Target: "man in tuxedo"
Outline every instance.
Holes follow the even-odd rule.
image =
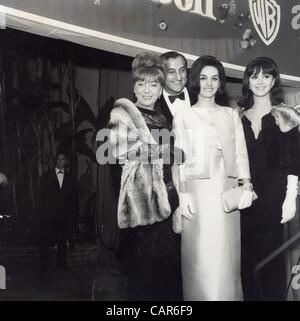
[[[70,233],[71,221],[75,206],[74,201],[73,182],[70,174],[65,169],[67,161],[66,155],[60,151],[56,156],[56,168],[45,174],[42,178],[40,188],[41,205],[40,254],[40,271],[44,273],[47,269],[49,254],[49,247],[54,244],[57,246],[56,259],[57,267],[65,271],[69,271],[69,268],[66,262],[67,250],[67,240]]]
[[[162,95],[159,101],[159,105],[169,124],[172,125],[173,117],[175,113],[178,108],[185,108],[191,106],[190,98],[188,92],[186,88],[187,76],[187,61],[185,57],[181,54],[175,51],[170,51],[161,55],[163,62],[165,79],[165,83]]]

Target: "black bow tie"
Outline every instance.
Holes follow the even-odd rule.
[[[57,174],[63,174],[63,171],[61,170],[57,172],[59,173]]]
[[[171,104],[175,103],[174,102],[177,98],[181,100],[184,100],[185,99],[185,95],[183,91],[180,93],[180,94],[172,96],[168,96]]]

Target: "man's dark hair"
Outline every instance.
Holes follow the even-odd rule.
[[[174,51],[170,51],[166,52],[160,55],[161,59],[162,57],[163,62],[164,62],[171,58],[174,59],[178,57],[182,57],[182,59],[183,59],[185,63],[185,67],[187,68],[187,61],[185,57],[181,53]]]
[[[66,159],[68,158],[66,153],[63,151],[57,151],[56,156],[55,154],[55,159],[59,158],[58,157],[58,155],[64,155]]]

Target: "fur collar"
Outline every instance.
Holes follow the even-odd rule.
[[[163,161],[160,159],[154,163],[140,163],[137,161],[131,161],[126,159],[126,152],[139,148],[143,144],[156,144],[141,113],[135,105],[129,100],[124,98],[116,101],[113,109],[111,113],[110,125],[111,137],[110,141],[115,151],[115,155],[120,159],[125,157],[125,163],[122,170],[121,184],[118,202],[118,224],[120,228],[126,228],[152,224],[163,220],[169,216],[171,212],[166,186],[163,179]],[[128,133],[130,132],[130,140]]]
[[[123,113],[123,121],[128,121],[128,123],[132,123],[132,124],[138,131],[140,140],[144,143],[152,144],[156,144],[151,134],[141,113],[135,105],[129,100],[125,98],[121,98],[116,101],[114,105],[114,108],[112,113],[112,117],[120,118],[119,117],[121,112],[122,115]]]

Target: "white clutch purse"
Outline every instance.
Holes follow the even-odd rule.
[[[243,186],[237,186],[239,187],[235,187],[221,194],[221,198],[223,206],[224,211],[227,213],[237,210],[238,210],[239,203],[243,192],[244,190]],[[258,198],[257,194],[253,191],[253,201],[257,199]]]

